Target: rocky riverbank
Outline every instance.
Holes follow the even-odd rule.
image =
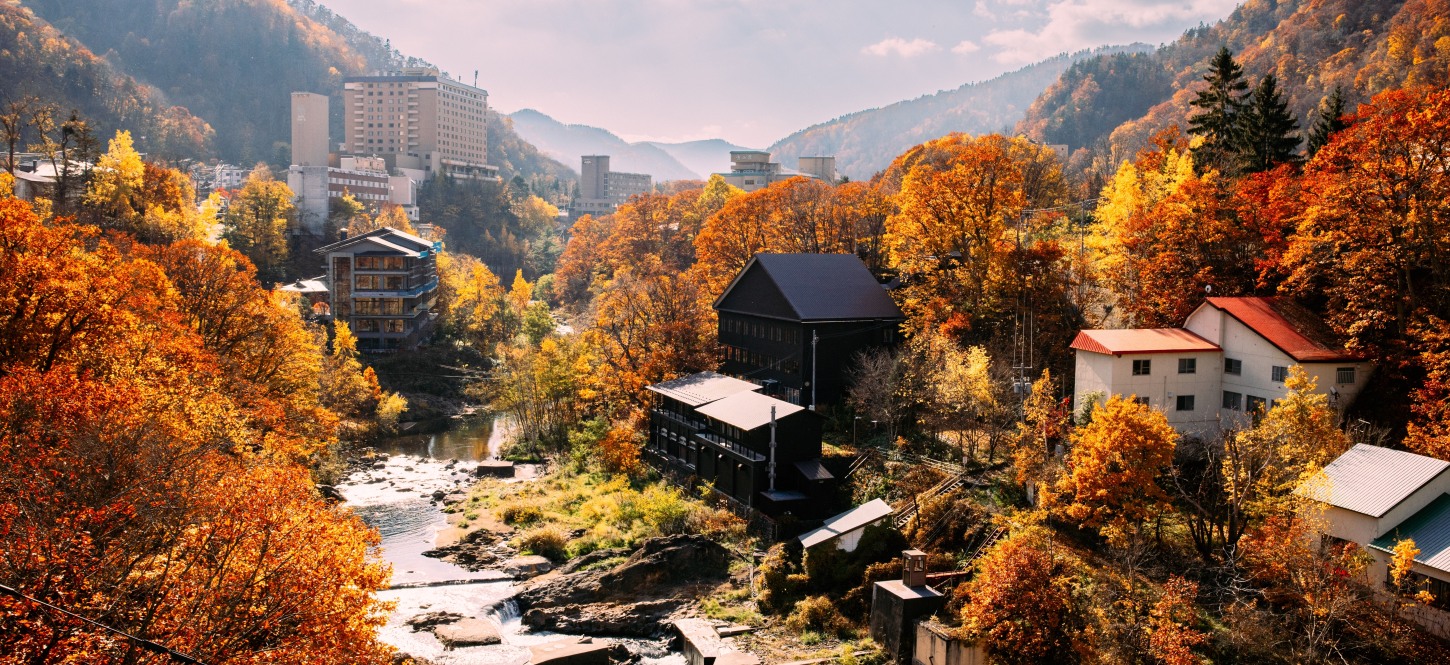
[[[534,580],[515,596],[524,624],[532,629],[601,636],[659,637],[669,630],[669,621],[692,613],[702,592],[717,586],[728,577],[729,552],[719,544],[698,535],[679,535],[648,540],[623,562],[606,569],[586,569],[589,562],[567,566],[557,573]],[[591,562],[602,562],[622,551],[616,550],[594,555]]]

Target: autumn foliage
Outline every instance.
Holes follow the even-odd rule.
[[[256,284],[250,264],[232,251],[199,243],[146,247],[63,222],[43,224],[22,201],[0,199],[0,317],[5,326],[0,351],[0,484],[7,500],[0,508],[0,581],[24,594],[208,662],[379,662],[387,656],[374,637],[386,609],[371,593],[387,584],[388,570],[369,555],[377,538],[355,517],[330,506],[316,494],[306,463],[331,445],[337,418],[319,402],[322,351],[300,321]],[[4,595],[0,600],[0,632],[7,636],[0,662],[135,662],[142,654],[134,643],[24,599]]]

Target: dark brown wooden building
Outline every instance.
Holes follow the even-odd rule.
[[[762,385],[762,392],[808,408],[841,402],[849,386],[849,375],[855,355],[862,350],[895,344],[904,315],[858,257],[848,254],[761,254],[755,255],[714,304],[719,316],[719,339],[724,357],[721,372]]]
[[[742,505],[775,516],[789,511],[801,516],[812,513],[811,507],[826,495],[825,483],[834,479],[821,463],[821,417],[799,406],[761,394],[758,385],[713,372],[704,372],[649,386],[654,398],[646,457],[653,464],[699,478]]]

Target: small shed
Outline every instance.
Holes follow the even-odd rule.
[[[807,550],[825,543],[834,542],[837,549],[848,552],[855,550],[865,529],[870,526],[881,523],[891,515],[892,509],[884,500],[876,499],[872,501],[830,518],[820,527],[798,537],[803,547]]]

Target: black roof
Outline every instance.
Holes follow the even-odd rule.
[[[718,310],[800,321],[904,319],[902,312],[857,256],[850,254],[759,254],[751,259],[713,306]]]

